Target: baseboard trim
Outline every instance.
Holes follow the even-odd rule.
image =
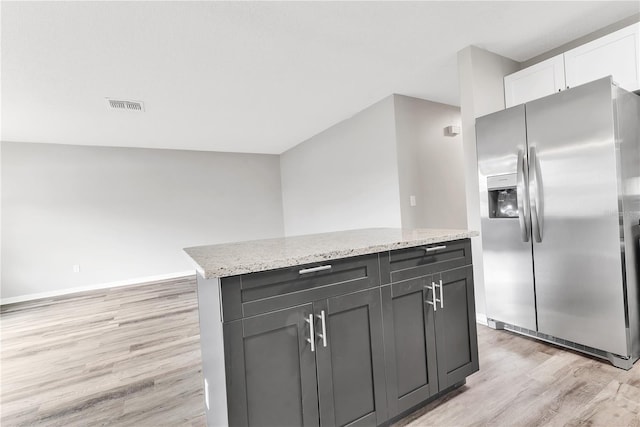
[[[0,299],[0,305],[10,304],[47,298],[88,291],[117,287],[133,285],[138,285],[143,283],[173,279],[196,275],[196,270],[189,270],[187,271],[177,272],[159,275],[149,276],[91,285],[79,287],[57,290],[49,292],[30,294]]]
[[[487,326],[488,324],[488,320],[486,314],[482,313],[476,313],[476,323],[481,324]]]

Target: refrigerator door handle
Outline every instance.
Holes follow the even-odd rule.
[[[518,150],[517,171],[517,195],[518,215],[521,234],[521,238],[523,242],[528,242],[530,234],[530,226],[528,195],[527,187],[528,179],[527,169],[523,150]]]
[[[531,177],[529,192],[531,208],[531,218],[533,235],[536,242],[542,242],[544,221],[544,196],[541,176],[540,173],[539,162],[536,153],[535,147],[531,147],[530,151],[529,162],[531,170],[530,179]]]

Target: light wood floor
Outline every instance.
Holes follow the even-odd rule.
[[[148,426],[163,425],[206,425],[204,420],[198,317],[194,278],[147,285],[124,287],[78,294],[70,298],[54,299],[4,306],[0,315],[2,348],[1,359],[1,426],[73,426],[106,425]]]
[[[4,306],[1,311],[0,422],[2,426],[66,426],[109,425],[140,426],[176,425],[199,426],[204,424],[200,354],[195,279],[187,279],[89,292],[68,297]],[[504,426],[582,425],[597,426],[640,426],[640,362],[630,371],[623,371],[603,362],[503,331],[495,331],[479,325],[480,371],[468,378],[466,385],[398,422],[395,426],[466,426],[471,425]]]

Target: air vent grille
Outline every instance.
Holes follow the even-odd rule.
[[[142,101],[124,100],[119,100],[108,98],[106,98],[107,103],[109,109],[114,110],[127,111],[140,112],[144,112],[144,104]]]

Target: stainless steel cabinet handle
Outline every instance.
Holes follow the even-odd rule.
[[[531,219],[533,235],[536,242],[542,242],[543,237],[544,207],[544,201],[543,186],[540,172],[539,161],[537,156],[535,147],[531,147],[530,152],[529,161],[531,172],[529,186],[529,198],[531,206]]]
[[[322,266],[321,266],[310,268],[303,269],[299,270],[299,274],[305,274],[322,271],[331,269],[333,267],[330,265],[324,265]]]
[[[519,223],[521,232],[521,238],[524,243],[529,241],[530,232],[528,196],[527,185],[524,183],[528,183],[528,174],[523,150],[518,150],[517,179],[517,202]]]
[[[320,315],[316,316],[321,320],[321,327],[322,333],[317,335],[322,339],[323,347],[327,347],[326,321],[325,312],[326,311],[322,310]]]
[[[443,249],[446,249],[447,246],[446,245],[442,245],[440,246],[428,247],[424,248],[426,252],[431,252]]]
[[[440,308],[444,308],[444,292],[442,289],[442,279],[440,279],[440,283],[439,285],[434,282],[430,282],[433,286],[433,302],[440,302]],[[440,287],[440,299],[436,299],[436,287]]]
[[[432,282],[432,286],[423,286],[427,289],[432,291],[432,301],[426,300],[425,299],[425,303],[426,303],[433,306],[434,308],[434,312],[437,311],[437,302],[441,302],[436,297],[435,292],[435,288],[437,285],[436,286],[434,282]]]
[[[314,323],[314,319],[313,314],[310,314],[308,318],[305,318],[305,323],[306,321],[309,325],[309,330],[310,334],[308,335],[311,336],[305,340],[310,343],[311,351],[312,352],[316,351],[315,350],[315,338]]]

